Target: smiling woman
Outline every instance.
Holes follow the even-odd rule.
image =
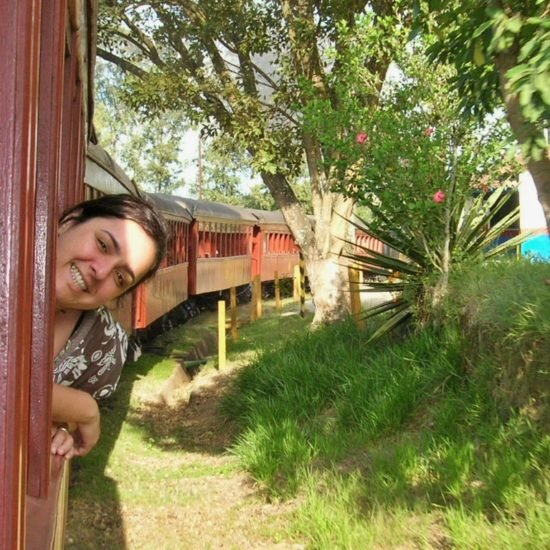
[[[64,427],[56,432],[52,440],[52,452],[70,458],[76,455],[84,455],[94,447],[100,435],[99,410],[96,401],[110,395],[116,388],[126,356],[127,335],[104,306],[134,288],[155,273],[163,259],[166,249],[166,232],[163,219],[146,200],[129,195],[109,195],[73,206],[61,216],[57,244],[54,349],[53,421],[58,426],[71,426],[72,437]]]

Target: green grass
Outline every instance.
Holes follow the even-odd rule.
[[[362,332],[351,322],[291,338],[282,349],[266,351],[241,373],[223,404],[224,414],[238,422],[241,431],[232,451],[260,483],[276,498],[301,497],[304,503],[295,516],[295,531],[309,538],[312,548],[393,548],[397,547],[516,548],[550,548],[550,469],[550,436],[546,414],[548,409],[548,363],[550,340],[550,287],[543,282],[550,277],[550,266],[523,262],[499,262],[462,274],[454,284],[444,323],[403,340],[367,346]]]
[[[295,303],[286,305],[282,315],[268,315],[254,323],[241,325],[237,342],[227,341],[228,363],[248,364],[239,371],[222,403],[223,414],[238,430],[230,450],[237,460],[212,464],[199,453],[197,461],[180,461],[181,452],[197,450],[184,426],[177,424],[178,411],[144,410],[141,398],[156,391],[173,370],[175,361],[148,354],[126,371],[120,389],[103,411],[103,435],[99,448],[79,463],[78,482],[72,489],[73,506],[85,500],[109,511],[115,502],[147,511],[150,516],[163,507],[197,506],[196,497],[181,487],[181,480],[233,473],[242,467],[258,481],[270,503],[297,502],[284,532],[265,525],[272,538],[289,536],[313,549],[393,549],[397,548],[520,549],[550,548],[550,438],[548,417],[549,295],[550,266],[538,264],[501,262],[473,269],[454,280],[451,295],[438,325],[398,340],[385,339],[367,346],[365,335],[352,321],[308,332],[308,320],[298,317]],[[171,353],[184,353],[201,332],[189,324],[163,337],[162,345]],[[216,359],[210,359],[206,369],[215,369]]]

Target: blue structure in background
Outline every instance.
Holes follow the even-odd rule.
[[[550,262],[550,235],[546,234],[537,235],[529,239],[521,245],[521,252],[522,256],[531,257],[534,259]]]

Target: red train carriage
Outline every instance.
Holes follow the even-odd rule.
[[[257,221],[256,217],[244,208],[201,200],[183,198],[178,200],[187,207],[192,216],[193,220],[190,230],[189,253],[189,296],[194,296],[218,292],[233,287],[249,284],[251,279],[252,247],[253,228]]]
[[[252,276],[261,275],[261,282],[274,281],[276,273],[280,279],[294,277],[294,269],[299,263],[299,249],[296,244],[290,230],[287,226],[281,211],[266,211],[254,209],[250,210],[256,217],[258,221],[254,230]]]
[[[260,274],[263,282],[274,281],[276,271],[280,278],[293,277],[294,266],[298,264],[298,250],[281,213],[249,209],[213,202],[160,194],[147,194],[168,221],[170,234],[168,256],[165,264],[152,281],[137,290],[135,306],[134,329],[141,333],[146,330],[157,331],[159,319],[180,321],[197,311],[191,304],[196,301],[214,307],[219,297],[232,287],[247,288],[255,275]]]
[[[149,194],[148,196],[163,215],[167,223],[169,231],[169,236],[166,259],[154,278],[143,285],[136,291],[135,301],[134,330],[144,330],[165,315],[172,311],[188,299],[189,273],[189,251],[190,229],[193,221],[186,204],[177,198],[159,194]]]

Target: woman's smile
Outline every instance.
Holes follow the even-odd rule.
[[[88,289],[85,281],[82,275],[77,266],[73,263],[70,267],[70,272],[75,285],[83,291],[87,291]]]

